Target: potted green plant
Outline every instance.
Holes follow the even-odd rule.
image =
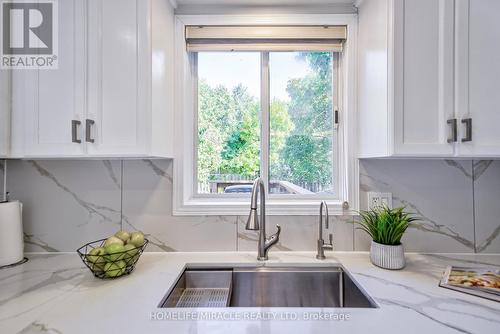
[[[369,234],[372,239],[370,250],[370,259],[373,264],[379,267],[387,269],[402,269],[405,265],[404,249],[401,242],[401,238],[411,222],[419,219],[406,212],[404,207],[391,209],[386,206],[381,206],[367,211],[361,211],[360,216],[361,220],[356,223],[361,226],[358,228]]]

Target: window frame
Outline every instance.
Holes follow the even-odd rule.
[[[355,55],[356,15],[340,15],[334,14],[322,15],[312,14],[310,15],[289,15],[285,16],[261,15],[230,16],[226,15],[176,15],[175,41],[176,51],[175,61],[176,81],[181,84],[175,86],[175,136],[176,140],[174,156],[173,199],[173,215],[244,215],[248,214],[249,200],[248,194],[198,194],[196,169],[198,121],[197,102],[198,98],[197,57],[195,53],[187,53],[184,34],[185,25],[240,25],[263,24],[304,25],[347,25],[348,38],[342,53],[338,53],[336,77],[338,88],[334,90],[334,103],[337,102],[340,122],[337,129],[332,132],[337,142],[334,148],[334,178],[337,196],[298,195],[294,194],[267,194],[266,210],[268,215],[317,215],[320,201],[327,200],[332,215],[354,214],[359,208],[358,162],[355,157],[356,139],[354,135],[356,114],[354,93],[355,89]],[[262,115],[261,134],[266,135],[261,137],[262,154],[267,160],[269,149],[269,132],[264,133],[262,127],[269,129],[268,83],[269,79],[269,54],[265,65],[261,64],[261,111]],[[264,179],[268,180],[269,164],[264,163],[261,172]],[[261,52],[261,63],[265,56]],[[268,84],[262,84],[265,79]]]

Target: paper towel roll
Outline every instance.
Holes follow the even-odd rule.
[[[22,204],[18,201],[14,201],[10,202],[0,203],[0,266],[12,264],[21,261],[23,258],[24,247],[22,221]]]

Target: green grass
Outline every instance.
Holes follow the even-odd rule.
[[[391,209],[385,206],[365,211],[360,211],[361,221],[356,223],[361,226],[357,229],[363,230],[370,235],[375,242],[386,245],[400,245],[401,238],[411,222],[419,220],[410,213],[405,212],[403,207]]]

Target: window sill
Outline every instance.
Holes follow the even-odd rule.
[[[222,215],[247,215],[250,208],[250,200],[249,198],[244,201],[234,199],[230,200],[222,198],[218,199],[211,198],[209,199],[196,198],[185,201],[182,205],[176,205],[173,210],[173,216],[196,216],[201,215],[205,216]],[[321,199],[307,200],[278,200],[268,199],[266,202],[266,215],[283,216],[299,216],[318,215]],[[343,202],[338,200],[326,200],[329,207],[329,215],[356,215],[356,208],[343,209]]]

